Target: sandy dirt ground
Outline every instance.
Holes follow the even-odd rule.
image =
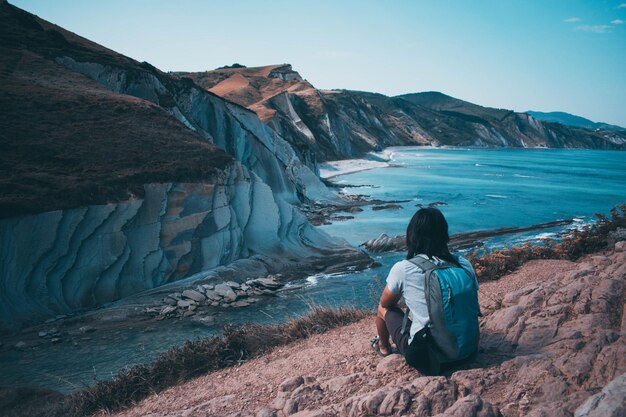
[[[481,347],[476,360],[465,369],[442,377],[426,377],[406,366],[399,354],[383,358],[372,350],[368,341],[375,334],[374,317],[274,350],[259,358],[203,376],[149,397],[130,409],[119,412],[114,416],[286,416],[430,415],[440,413],[444,415],[506,416],[539,415],[552,409],[553,417],[571,415],[588,398],[625,372],[623,311],[626,252],[611,252],[587,257],[576,262],[553,260],[530,261],[517,271],[494,282],[482,283],[480,290],[481,309],[485,315],[481,320]],[[544,317],[536,326],[536,317]],[[593,320],[603,323],[599,329]]]

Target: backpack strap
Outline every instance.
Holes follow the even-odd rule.
[[[423,270],[424,273],[428,272],[428,271],[436,268],[438,266],[433,263],[433,262],[418,255],[411,259],[409,261],[418,267]]]
[[[433,262],[418,255],[417,257],[407,260],[412,263],[422,270],[426,275],[428,271],[437,268],[437,265],[433,263]],[[405,311],[402,324],[401,334],[405,334],[408,321],[408,315],[409,317],[408,311]]]

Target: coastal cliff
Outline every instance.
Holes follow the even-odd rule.
[[[348,246],[332,239],[309,224],[305,217],[290,204],[273,193],[270,187],[237,162],[210,181],[199,183],[166,183],[145,185],[143,196],[123,202],[61,210],[0,221],[0,239],[3,249],[0,255],[0,286],[0,328],[18,328],[21,323],[42,320],[52,316],[91,308],[244,258],[255,257],[269,263],[272,257],[277,264],[288,265],[296,259],[301,262],[321,257],[324,251],[349,250]]]
[[[208,90],[255,111],[263,121],[290,141],[302,156],[314,155],[317,161],[348,159],[361,156],[368,152],[389,146],[412,145],[498,147],[522,147],[626,149],[626,134],[620,130],[599,131],[538,120],[527,113],[519,113],[509,110],[484,107],[448,96],[438,92],[415,93],[390,97],[381,94],[346,90],[318,90],[307,81],[295,76],[286,81],[271,75],[278,68],[293,72],[289,64],[250,68],[229,68],[197,73],[175,73],[180,76],[190,78]]]
[[[146,63],[138,63],[3,2],[0,6],[1,29],[0,86],[1,163],[0,204],[0,329],[14,329],[58,315],[92,308],[242,259],[256,259],[258,271],[280,272],[284,268],[314,264],[323,270],[325,263],[319,259],[339,252],[352,267],[368,259],[365,254],[313,228],[296,207],[305,201],[334,202],[340,199],[317,178],[316,166],[303,163],[286,139],[260,121],[254,112],[209,93],[188,80],[173,78]]]
[[[112,415],[123,417],[147,416],[164,417],[184,415],[295,417],[394,416],[398,415],[464,417],[576,416],[581,417],[620,416],[625,412],[626,374],[626,316],[624,308],[626,285],[626,246],[622,240],[609,250],[584,257],[576,262],[561,260],[537,260],[526,263],[518,270],[499,279],[481,284],[479,299],[483,316],[480,320],[481,339],[477,356],[466,365],[451,369],[444,376],[425,376],[407,366],[403,358],[396,354],[382,358],[369,347],[369,338],[375,333],[374,316],[285,346],[277,347],[258,358],[201,376],[148,397],[127,409]]]

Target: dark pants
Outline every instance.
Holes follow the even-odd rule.
[[[424,373],[428,373],[429,363],[429,357],[426,333],[426,329],[420,330],[413,338],[410,344],[408,342],[410,335],[411,320],[407,320],[406,327],[404,333],[402,331],[402,325],[404,317],[404,312],[399,308],[393,307],[388,309],[385,318],[385,323],[391,337],[399,352],[404,356],[408,364]]]

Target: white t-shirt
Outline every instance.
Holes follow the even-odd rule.
[[[425,274],[421,269],[411,262],[407,260],[403,260],[398,262],[392,267],[386,280],[386,284],[390,291],[395,294],[401,294],[404,298],[406,304],[410,311],[412,318],[412,323],[409,335],[409,342],[410,344],[415,334],[428,324],[429,318],[425,295]],[[459,256],[458,259],[461,267],[467,271],[474,279],[478,289],[478,284],[475,272],[472,266],[463,256]],[[437,265],[443,263],[444,261],[434,256],[431,261]],[[420,254],[421,257],[428,259],[426,255]]]

